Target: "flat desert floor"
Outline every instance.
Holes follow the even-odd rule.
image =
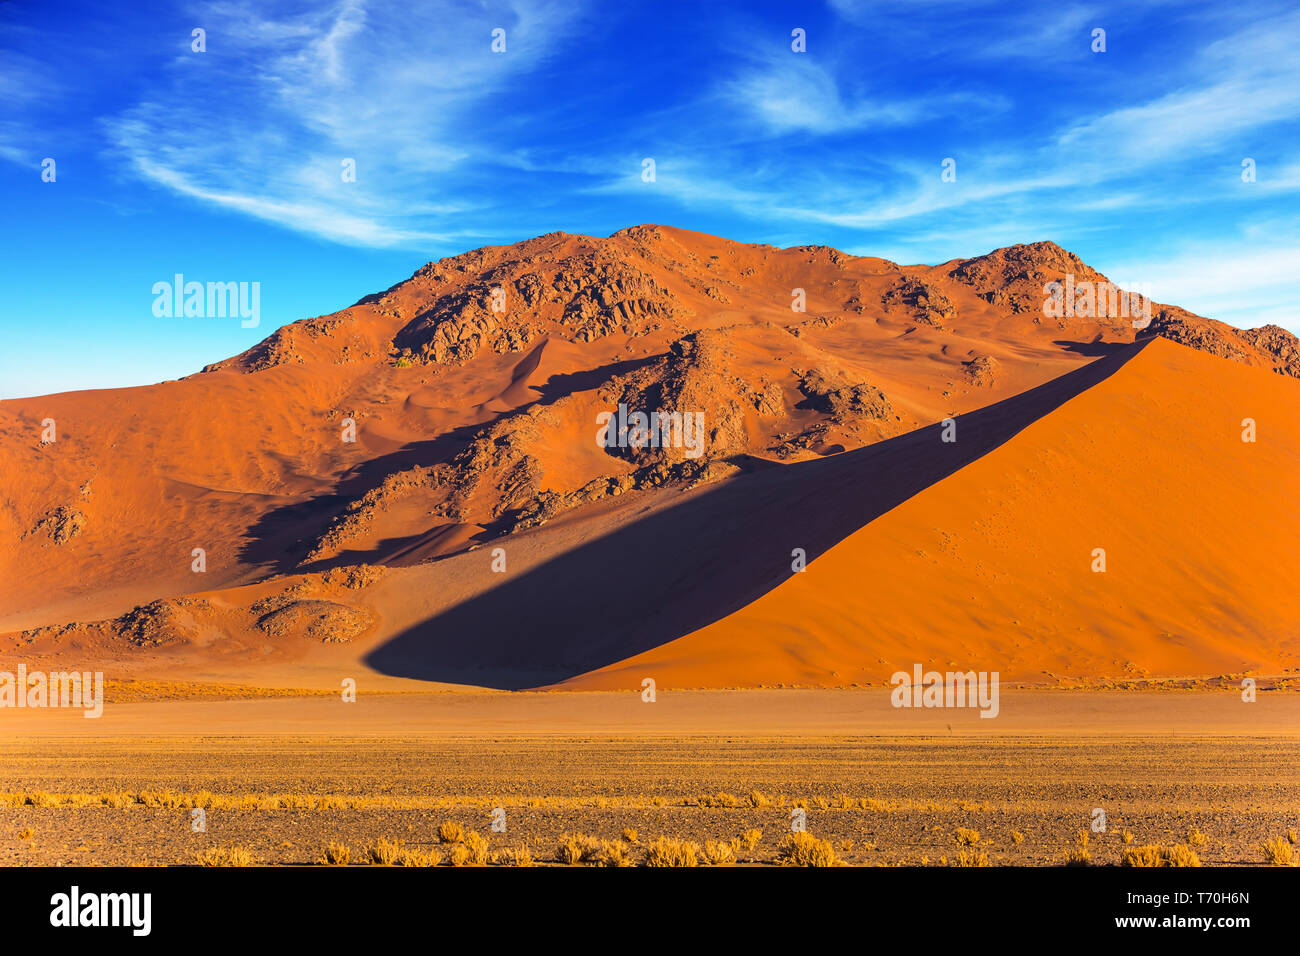
[[[0,765],[0,865],[192,864],[242,850],[256,864],[316,864],[329,844],[348,846],[352,863],[365,862],[381,837],[403,847],[413,863],[466,858],[438,834],[445,823],[480,834],[481,860],[549,865],[566,858],[636,865],[659,838],[692,842],[724,862],[774,863],[796,817],[843,862],[862,865],[1007,865],[1118,864],[1125,850],[1151,844],[1192,849],[1202,865],[1264,864],[1266,840],[1291,846],[1300,827],[1300,694],[1274,691],[1247,705],[1233,691],[1156,693],[1004,691],[997,720],[980,719],[974,711],[891,709],[886,691],[663,692],[652,705],[635,694],[598,693],[377,695],[350,704],[319,697],[226,701],[173,701],[113,705],[95,722],[70,713],[6,711]],[[204,808],[203,830],[195,830],[195,806]]]

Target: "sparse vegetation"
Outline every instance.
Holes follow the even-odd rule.
[[[986,867],[990,866],[988,855],[985,850],[972,850],[974,851],[960,850],[951,864],[956,867]]]
[[[1186,841],[1189,846],[1195,849],[1202,849],[1208,842],[1208,838],[1194,825],[1188,829],[1186,836]]]
[[[1012,830],[1011,835],[1013,843],[1018,845],[1024,842],[1024,834],[1017,830]]]
[[[1280,837],[1266,839],[1261,845],[1266,861],[1272,865],[1283,866],[1292,866],[1294,853],[1292,843]]]
[[[526,845],[513,848],[508,848],[497,851],[492,855],[492,861],[495,865],[525,867],[534,866],[534,859],[530,850]]]
[[[736,853],[730,844],[711,840],[706,840],[703,851],[704,860],[710,865],[722,865],[736,862]]]
[[[981,832],[963,827],[957,827],[955,834],[956,841],[959,845],[968,846],[974,846],[979,844],[981,837]]]
[[[638,831],[634,828],[629,827],[624,829],[622,835],[623,840],[630,844],[634,844],[638,843]]]
[[[349,863],[351,858],[351,849],[346,845],[332,840],[322,852],[319,862],[326,865],[345,865]]]
[[[443,859],[442,853],[438,850],[422,851],[412,847],[403,847],[397,856],[396,864],[405,867],[427,867],[439,865]]]
[[[561,837],[554,859],[561,863],[571,865],[596,862],[601,852],[603,843],[599,838],[582,835],[566,834]]]
[[[829,840],[819,839],[805,831],[787,834],[778,846],[777,857],[781,865],[816,867],[826,867],[842,865]]]
[[[1183,845],[1167,845],[1149,844],[1136,847],[1128,847],[1122,852],[1121,865],[1129,867],[1154,867],[1177,866],[1200,867],[1199,857],[1191,848]]]
[[[694,867],[699,865],[700,847],[693,842],[661,837],[648,844],[644,865],[648,867]]]
[[[399,841],[390,840],[385,837],[379,837],[368,851],[370,862],[379,865],[393,865],[398,859],[402,851]]]
[[[228,847],[209,847],[197,856],[197,862],[204,867],[244,867],[253,865],[254,861],[252,853],[246,848],[238,846]]]
[[[465,837],[465,832],[463,827],[458,823],[450,821],[445,821],[438,827],[438,838],[440,843],[445,844],[459,844]]]

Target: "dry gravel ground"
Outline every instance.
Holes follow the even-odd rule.
[[[1063,864],[1079,829],[1090,829],[1094,807],[1106,811],[1106,831],[1088,834],[1092,864],[1118,863],[1126,829],[1136,844],[1187,844],[1192,827],[1204,837],[1195,848],[1203,864],[1262,864],[1261,841],[1300,829],[1300,737],[1264,737],[1036,737],[964,738],[545,737],[227,738],[31,738],[0,743],[0,792],[30,795],[141,791],[210,792],[226,805],[234,795],[311,794],[370,799],[370,806],[332,809],[207,809],[206,832],[192,832],[190,809],[153,806],[5,806],[0,797],[0,864],[190,864],[208,847],[245,846],[261,864],[312,864],[331,840],[348,844],[354,861],[381,835],[426,850],[437,847],[437,825],[450,819],[485,836],[493,849],[528,846],[539,864],[551,861],[561,835],[572,832],[618,841],[627,827],[638,831],[633,860],[654,837],[727,840],[752,827],[764,833],[750,860],[771,862],[797,803],[805,800],[808,831],[833,842],[840,857],[853,864],[943,865],[965,851],[985,850],[990,864]],[[699,806],[699,797],[732,794],[741,806]],[[491,833],[491,811],[505,808],[507,832]],[[958,827],[979,833],[975,846],[958,845]],[[752,790],[772,801],[766,806],[749,805]]]

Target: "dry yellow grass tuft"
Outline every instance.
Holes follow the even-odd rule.
[[[762,808],[770,806],[772,802],[770,798],[761,792],[755,789],[750,791],[746,798],[747,803],[754,808]]]
[[[644,865],[648,867],[694,867],[699,865],[700,848],[696,843],[661,837],[647,845],[647,852]]]
[[[21,830],[18,834],[18,839],[24,841],[31,839],[34,836],[35,832],[32,828],[28,827]]]
[[[696,798],[693,803],[697,806],[707,808],[737,808],[745,805],[740,798],[728,793],[719,792],[715,794],[706,794]]]
[[[527,845],[514,848],[508,848],[495,852],[492,858],[492,862],[498,865],[507,866],[527,867],[534,865],[534,859]]]
[[[622,835],[623,840],[630,844],[637,844],[639,836],[637,829],[628,827],[624,829]]]
[[[1128,829],[1126,829],[1121,832],[1120,838],[1123,845],[1131,845],[1134,839],[1133,834]]]
[[[1019,845],[1025,840],[1023,833],[1017,830],[1012,830],[1011,836],[1013,843]]]
[[[325,865],[345,865],[349,863],[351,858],[351,849],[346,845],[332,840],[322,852],[319,862]]]
[[[450,821],[445,821],[438,827],[438,838],[440,843],[447,844],[459,844],[465,837],[465,832],[463,827],[458,823]]]
[[[1193,826],[1188,829],[1186,836],[1186,841],[1189,846],[1196,849],[1203,848],[1208,842],[1208,837],[1195,826]]]
[[[1288,840],[1278,837],[1266,839],[1261,845],[1266,861],[1273,865],[1288,866],[1293,864],[1294,853],[1292,843]]]
[[[742,852],[749,854],[753,852],[762,838],[762,829],[751,828],[744,831],[739,835],[731,840],[731,845],[733,850],[738,854]]]
[[[712,840],[706,840],[703,851],[703,856],[706,863],[710,865],[724,865],[736,862],[736,854],[729,842],[725,843]]]
[[[603,848],[603,842],[597,837],[573,834],[563,834],[556,850],[555,858],[558,862],[569,865],[576,865],[584,863],[596,862]]]
[[[1142,845],[1144,846],[1126,848],[1123,852],[1120,865],[1131,867],[1155,867],[1176,866],[1199,867],[1200,863],[1198,856],[1191,848],[1183,845],[1175,845],[1167,846],[1155,844]]]
[[[376,841],[368,850],[369,859],[371,863],[388,866],[394,864],[398,859],[402,851],[400,841],[390,840],[385,837],[379,837]]]
[[[1088,830],[1080,828],[1076,832],[1074,842],[1076,847],[1082,849],[1086,849],[1089,844],[1090,836]]]
[[[460,842],[454,843],[448,854],[447,861],[451,866],[485,866],[489,860],[489,842],[474,830],[464,834]]]
[[[1091,859],[1091,854],[1086,846],[1080,845],[1070,849],[1067,855],[1066,866],[1089,866]]]
[[[953,860],[952,866],[959,867],[986,867],[990,866],[989,859],[986,851],[982,850],[973,851],[961,850]]]
[[[625,844],[601,840],[599,844],[599,848],[596,852],[594,859],[597,865],[605,867],[630,867],[634,865],[634,861]]]
[[[955,834],[956,841],[959,845],[970,846],[975,846],[980,842],[981,836],[980,832],[975,830],[963,827],[957,827]]]
[[[777,858],[781,865],[795,866],[824,867],[837,866],[841,864],[830,841],[816,838],[811,834],[805,831],[788,834],[778,845]]]
[[[197,861],[200,866],[207,867],[244,867],[252,865],[254,861],[251,852],[245,848],[237,846],[229,847],[210,847],[197,856]]]
[[[440,851],[432,850],[425,852],[412,847],[403,847],[396,858],[396,865],[407,867],[429,867],[439,865],[442,861],[443,857]]]

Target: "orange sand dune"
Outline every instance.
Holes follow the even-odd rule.
[[[999,671],[1007,679],[1275,673],[1300,666],[1300,551],[1294,545],[1300,522],[1300,384],[1156,339],[1110,376],[1037,421],[981,459],[919,493],[835,546],[786,582],[734,614],[667,644],[566,683],[573,688],[633,687],[645,675],[672,686],[879,682],[919,661],[928,668]],[[807,487],[829,509],[844,509],[852,488]],[[774,558],[803,541],[790,531],[769,543]],[[1258,442],[1242,442],[1244,418],[1257,422]],[[1105,549],[1106,571],[1093,572],[1095,548]],[[863,470],[861,492],[866,493],[874,476]],[[944,453],[932,434],[932,454]]]

